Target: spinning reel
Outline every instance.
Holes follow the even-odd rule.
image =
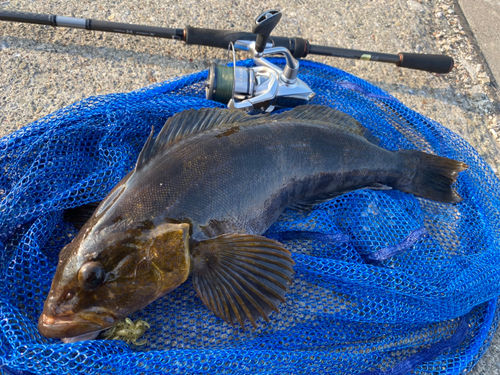
[[[229,109],[240,109],[250,112],[270,112],[276,109],[293,107],[308,103],[315,94],[305,82],[297,78],[299,63],[286,47],[275,47],[268,42],[270,34],[282,17],[280,11],[272,10],[265,12],[257,17],[252,32],[257,35],[256,41],[238,40],[233,44],[231,41],[229,48],[233,55],[233,62],[232,67],[212,63],[206,86],[206,98],[212,100],[227,104]],[[256,67],[248,68],[236,66],[235,55],[235,50],[250,52]],[[265,57],[280,54],[285,56],[286,66],[282,69],[269,61]]]

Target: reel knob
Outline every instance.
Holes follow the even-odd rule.
[[[271,10],[265,12],[258,16],[253,27],[252,32],[257,35],[255,47],[255,51],[259,53],[263,52],[266,46],[270,34],[279,22],[282,16],[280,12],[276,10]]]

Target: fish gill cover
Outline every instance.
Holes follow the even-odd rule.
[[[500,291],[499,221],[500,185],[492,170],[467,142],[439,124],[411,110],[380,89],[342,71],[316,62],[302,61],[300,77],[317,93],[312,104],[326,105],[351,115],[381,140],[381,146],[388,149],[417,149],[465,162],[470,168],[459,175],[456,188],[464,200],[457,204],[438,203],[395,190],[359,190],[318,205],[308,214],[287,210],[265,235],[284,243],[296,263],[294,281],[279,314],[273,313],[269,324],[260,319],[259,329],[232,327],[212,314],[196,295],[190,281],[130,317],[143,319],[151,326],[143,337],[148,342],[140,347],[117,340],[96,340],[65,344],[59,340],[42,338],[36,326],[56,267],[59,252],[78,232],[63,216],[65,210],[101,200],[132,167],[153,125],[157,133],[170,116],[188,108],[217,107],[221,104],[203,99],[207,71],[182,77],[129,93],[90,97],[43,118],[0,140],[0,374],[150,373],[293,374],[305,373],[364,374],[460,374],[472,368],[487,348],[496,329],[500,312],[497,302]]]

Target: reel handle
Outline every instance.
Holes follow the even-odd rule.
[[[276,10],[271,10],[265,12],[258,16],[253,27],[252,32],[257,35],[255,49],[256,53],[262,53],[266,46],[270,34],[279,22],[282,16],[280,12]]]

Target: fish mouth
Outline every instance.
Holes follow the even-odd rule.
[[[38,323],[38,329],[41,335],[47,338],[67,338],[85,335],[94,332],[102,331],[111,327],[115,321],[115,317],[107,311],[102,311],[98,312],[87,312],[75,314],[70,314],[60,317],[49,316],[45,313],[41,313]]]

